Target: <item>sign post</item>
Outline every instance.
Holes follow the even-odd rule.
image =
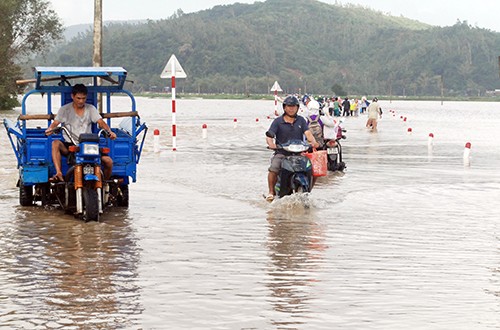
[[[185,72],[175,56],[176,55],[172,55],[167,63],[160,76],[160,78],[166,79],[170,77],[171,79],[171,84],[172,106],[172,150],[175,151],[177,150],[176,145],[176,99],[175,101],[176,95],[176,81],[175,83],[176,78],[186,78],[187,76]]]
[[[272,87],[270,91],[272,91],[274,92],[275,104],[275,116],[279,116],[278,110],[277,107],[278,98],[277,94],[279,90],[280,93],[282,90],[277,81],[276,80]]]

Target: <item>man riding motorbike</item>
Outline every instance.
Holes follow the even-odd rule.
[[[304,134],[309,144],[316,148],[319,146],[309,129],[307,122],[304,117],[297,115],[300,104],[298,99],[294,96],[287,96],[283,102],[283,107],[284,111],[283,115],[274,119],[269,129],[270,134],[266,136],[266,140],[269,149],[276,150],[271,160],[271,164],[268,170],[268,184],[269,192],[265,200],[273,201],[276,194],[275,187],[279,173],[281,168],[281,164],[286,155],[284,151],[277,148],[275,141],[278,143],[285,143],[290,140],[303,140]],[[275,136],[275,140],[271,136]]]
[[[51,135],[54,128],[63,123],[72,129],[72,133],[77,139],[81,133],[91,133],[91,123],[97,123],[99,126],[107,131],[111,139],[116,139],[116,135],[102,118],[97,109],[91,104],[86,103],[88,92],[87,86],[81,84],[77,84],[73,86],[71,96],[73,101],[61,107],[52,123],[45,131],[46,135]],[[70,138],[65,136],[65,141],[53,140],[52,145],[52,155],[54,166],[56,170],[56,174],[50,180],[54,182],[60,181],[64,181],[64,177],[61,168],[61,155],[67,156],[69,153],[68,147],[72,144]],[[107,181],[111,177],[113,164],[112,159],[108,156],[102,156],[102,162],[104,169],[104,177]]]

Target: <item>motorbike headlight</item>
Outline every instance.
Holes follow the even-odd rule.
[[[88,155],[99,155],[99,146],[96,144],[84,144],[83,147],[83,154]]]
[[[299,153],[304,151],[308,149],[308,147],[303,146],[305,145],[297,144],[292,144],[285,148],[283,148],[287,151],[295,153]]]

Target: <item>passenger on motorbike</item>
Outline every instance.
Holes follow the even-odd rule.
[[[334,147],[336,144],[335,140],[338,138],[338,131],[342,129],[340,128],[339,124],[340,124],[333,116],[332,117],[328,111],[325,111],[320,117],[323,124],[323,137],[326,143],[329,147]]]
[[[287,96],[283,102],[283,107],[284,111],[283,115],[274,119],[269,129],[270,134],[268,135],[274,136],[277,143],[285,143],[291,140],[303,140],[304,134],[309,144],[316,148],[318,144],[309,129],[305,118],[297,115],[300,103],[298,99],[294,96]],[[276,150],[271,160],[271,164],[268,170],[268,186],[269,192],[265,200],[272,201],[276,195],[275,188],[282,161],[285,157],[285,154],[283,150],[278,149],[274,139],[269,136],[266,136],[266,140],[269,149]]]
[[[73,101],[61,107],[58,112],[54,120],[44,133],[51,135],[55,127],[62,123],[72,132],[73,136],[77,139],[81,133],[91,133],[91,124],[96,123],[103,129],[107,131],[111,139],[116,139],[116,135],[102,118],[95,106],[86,103],[88,91],[87,87],[82,84],[75,84],[72,89],[71,97]],[[57,140],[53,140],[52,145],[52,157],[56,173],[51,179],[51,181],[64,181],[61,165],[62,155],[68,156],[69,152],[68,147],[73,144],[68,136],[64,136],[65,141]],[[101,156],[103,167],[104,180],[108,180],[111,178],[113,162],[110,156]]]
[[[324,125],[321,118],[322,111],[319,102],[313,99],[310,96],[306,95],[303,98],[303,102],[307,109],[306,113],[306,117],[308,124],[309,130],[310,130],[319,146],[318,148],[323,148],[324,145],[323,128]]]
[[[315,100],[310,96],[306,94],[307,95],[304,95],[302,99],[302,103],[306,106],[307,110],[306,116],[315,118],[315,116],[319,116],[320,110],[321,107],[319,102]]]

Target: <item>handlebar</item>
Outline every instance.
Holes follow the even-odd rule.
[[[62,127],[59,126],[52,129],[53,130],[48,130],[46,131],[46,135],[55,134],[57,134],[61,132],[62,128]]]
[[[58,126],[54,128],[53,129],[46,132],[46,135],[57,134],[61,132],[62,131],[64,131],[69,138],[73,144],[77,145],[78,143],[74,140],[72,135],[68,129],[66,127],[62,126]]]
[[[69,138],[73,144],[77,145],[78,144],[73,137],[69,129],[64,126],[57,126],[51,130],[47,131],[46,135],[57,134],[61,132],[62,131],[64,131]],[[102,134],[105,138],[109,138],[111,136],[109,132],[107,130],[103,129],[102,129],[96,134],[100,137]]]
[[[111,136],[109,132],[107,130],[103,129],[101,129],[100,131],[99,129],[98,136],[101,136],[102,133],[105,138],[109,138]]]

